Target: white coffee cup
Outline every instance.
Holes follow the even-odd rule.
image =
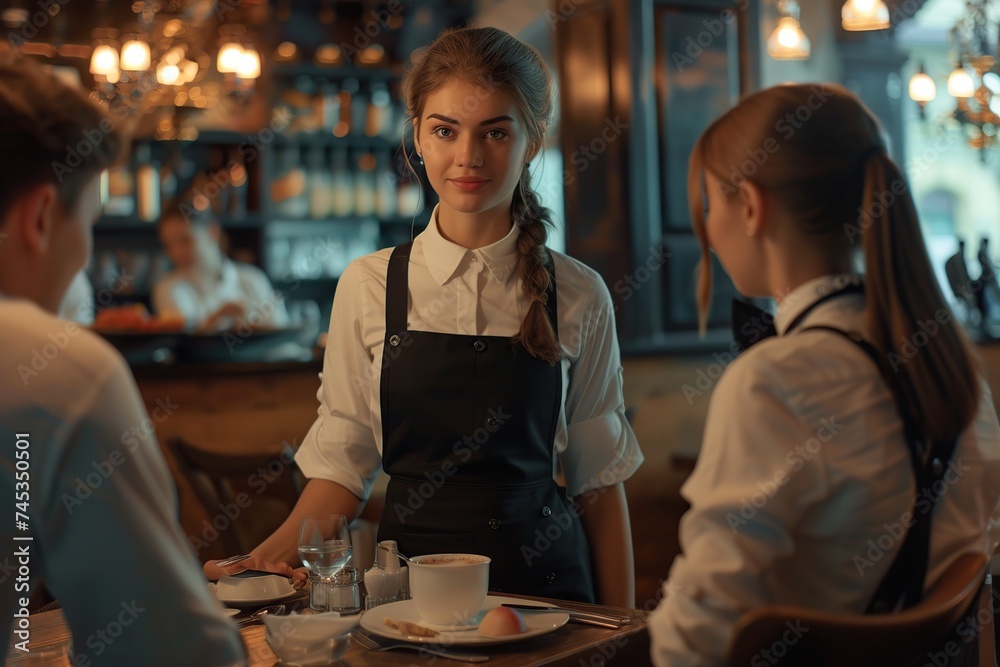
[[[480,612],[485,601],[488,589],[490,558],[476,554],[429,554],[412,558],[409,564],[409,582],[412,598],[419,614],[426,623],[447,626],[467,623]]]

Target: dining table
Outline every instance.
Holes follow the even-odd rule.
[[[488,655],[490,659],[484,664],[496,667],[639,667],[650,664],[647,611],[503,593],[505,597],[523,598],[526,603],[546,603],[568,608],[626,618],[630,621],[617,629],[592,626],[571,621],[553,632],[523,641],[491,646],[474,646],[475,652]],[[29,653],[54,656],[39,663],[55,667],[71,667],[68,650],[71,634],[61,610],[57,609],[31,615],[32,634]],[[427,654],[408,650],[375,652],[364,648],[352,639],[345,654],[337,664],[341,667],[452,665],[466,664]],[[267,644],[263,625],[257,623],[241,628],[240,633],[246,647],[249,667],[282,667],[280,661]],[[292,608],[308,608],[308,599],[300,598],[293,601]],[[250,610],[239,615],[247,616]]]

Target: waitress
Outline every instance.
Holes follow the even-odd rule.
[[[216,220],[196,214],[188,215],[179,205],[166,210],[158,224],[159,237],[174,270],[155,285],[152,297],[153,310],[162,318],[183,318],[190,329],[212,331],[230,328],[241,318],[267,328],[280,328],[288,325],[288,315],[282,298],[273,288],[266,275],[255,266],[230,260],[222,250],[220,242],[222,232]]]
[[[403,81],[421,169],[440,198],[427,229],[409,243],[360,258],[347,268],[336,290],[317,419],[295,459],[310,480],[289,519],[253,553],[258,558],[277,563],[295,560],[297,531],[303,517],[313,514],[357,515],[381,467],[391,476],[378,537],[395,540],[407,556],[451,551],[489,555],[491,590],[633,606],[634,572],[628,512],[622,484],[643,461],[637,442],[624,416],[619,353],[610,294],[599,276],[581,263],[544,247],[550,215],[532,191],[528,165],[540,148],[552,103],[549,74],[536,52],[499,29],[485,28],[445,32]],[[211,562],[205,569],[210,577],[220,572]]]

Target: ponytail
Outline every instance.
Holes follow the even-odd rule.
[[[512,202],[512,214],[515,224],[521,225],[517,245],[519,251],[518,274],[530,303],[520,329],[513,340],[522,344],[529,354],[553,365],[561,359],[562,351],[555,332],[549,319],[546,308],[551,278],[548,268],[550,257],[545,247],[547,236],[547,227],[552,225],[550,211],[543,206],[530,184],[529,167],[525,165],[518,185],[515,189]]]
[[[892,369],[901,374],[906,401],[912,412],[923,424],[925,434],[934,441],[954,439],[971,423],[978,408],[981,390],[974,363],[975,354],[946,302],[930,264],[914,204],[907,188],[898,196],[893,196],[905,182],[901,172],[882,149],[866,155],[864,167],[864,185],[861,214],[857,224],[861,230],[866,270],[867,324],[875,345],[886,355]]]

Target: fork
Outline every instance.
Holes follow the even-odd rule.
[[[391,643],[383,645],[356,627],[351,633],[351,637],[364,648],[374,652],[379,652],[399,649],[404,650],[410,650],[451,660],[469,663],[481,663],[489,660],[489,656],[485,655],[456,652],[447,652],[431,649],[423,645],[417,644]]]

